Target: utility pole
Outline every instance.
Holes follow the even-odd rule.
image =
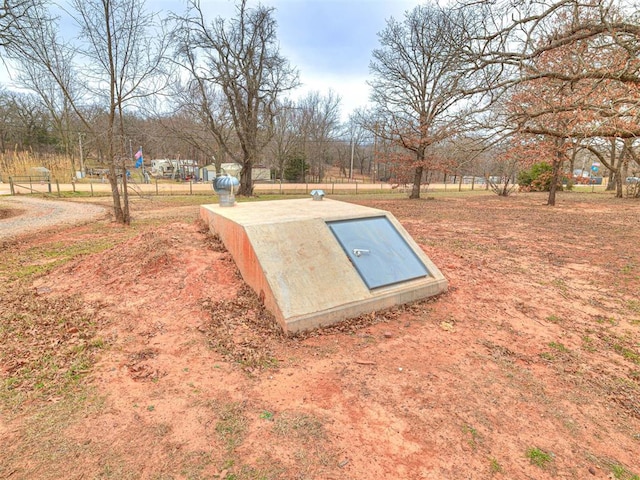
[[[374,126],[374,142],[373,163],[374,177],[378,177],[380,176],[375,173],[379,171],[379,164],[376,163],[378,155],[377,154],[377,150],[378,144],[377,146],[378,134],[378,123],[376,122]],[[374,178],[373,181],[376,182],[378,178]],[[386,175],[386,170],[385,172],[385,177]]]
[[[83,152],[82,137],[83,133],[79,133],[79,147],[80,163],[80,167],[81,177],[85,176],[84,175],[84,161]]]
[[[350,165],[349,178],[353,180],[353,168],[354,158],[355,142],[353,137],[353,133],[352,131],[351,144],[351,154]]]

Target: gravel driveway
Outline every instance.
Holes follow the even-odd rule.
[[[90,204],[56,200],[48,200],[37,198],[21,196],[2,196],[0,200],[0,211],[8,209],[21,211],[19,215],[6,218],[0,217],[0,240],[7,240],[25,234],[33,233],[61,225],[69,225],[85,223],[105,218],[108,212],[107,208],[101,206]]]

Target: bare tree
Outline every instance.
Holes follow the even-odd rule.
[[[0,152],[4,152],[7,147],[22,150],[38,151],[50,148],[54,139],[50,134],[50,117],[35,95],[20,92],[0,90]]]
[[[301,115],[300,111],[296,106],[293,101],[286,99],[281,104],[274,119],[274,134],[271,146],[272,155],[274,159],[274,166],[277,172],[277,178],[283,179],[286,165],[288,160],[293,157],[296,151],[302,149],[302,138],[300,130],[301,120]]]
[[[102,99],[108,110],[106,140],[106,155],[109,160],[110,178],[116,221],[123,223],[130,224],[130,217],[126,179],[126,159],[130,160],[125,139],[124,110],[127,105],[161,90],[163,78],[163,59],[166,48],[166,37],[150,31],[157,28],[153,15],[145,12],[143,0],[73,0],[73,5],[78,15],[77,20],[81,28],[81,34],[86,40],[85,47],[82,51],[83,56],[91,61],[89,72],[95,76],[96,83],[87,83],[89,90]],[[123,200],[121,204],[117,183],[117,165],[122,169],[123,189]],[[104,83],[108,84],[108,89],[104,88]]]
[[[377,181],[381,176],[373,162],[372,153],[374,148],[375,142],[373,131],[368,128],[366,113],[361,110],[357,110],[349,116],[347,123],[344,126],[344,134],[349,140],[349,162],[348,167],[350,179],[353,177],[353,170],[357,169],[361,175],[368,173],[372,175],[372,180]]]
[[[458,112],[470,77],[465,70],[465,51],[467,44],[466,11],[425,4],[406,13],[402,23],[392,19],[388,20],[386,28],[379,34],[380,48],[374,50],[370,70],[374,77],[370,84],[373,90],[372,99],[379,111],[379,116],[385,117],[390,129],[379,132],[387,138],[396,141],[405,149],[413,153],[414,176],[411,198],[419,198],[422,178],[429,163],[428,147],[458,131]]]
[[[74,85],[72,66],[72,54],[70,50],[65,51],[69,58],[55,58],[59,55],[65,55],[64,50],[58,50],[57,55],[51,58],[56,62],[55,69],[59,74],[58,79],[64,83],[64,88],[60,87],[55,79],[48,73],[47,66],[39,62],[33,62],[31,58],[23,57],[19,58],[16,67],[18,73],[16,82],[19,86],[29,89],[37,95],[49,114],[65,155],[71,159],[72,175],[75,175],[76,168],[74,154],[73,144],[75,140],[72,136],[73,113],[70,102],[64,92],[68,92],[73,100],[78,100],[75,96],[76,89]],[[56,41],[55,32],[51,31],[49,24],[44,24],[41,31],[43,42]]]
[[[248,9],[246,0],[241,0],[237,7],[237,16],[228,21],[218,16],[210,25],[205,21],[199,0],[190,0],[187,14],[180,19],[175,34],[178,39],[178,50],[182,65],[189,74],[193,92],[197,95],[203,110],[213,107],[208,100],[212,89],[221,92],[228,114],[221,119],[230,121],[211,121],[208,126],[226,153],[242,164],[239,195],[251,195],[253,190],[252,168],[273,135],[273,124],[278,106],[278,96],[298,85],[297,73],[280,53],[276,33],[276,22],[273,16],[273,9],[262,6]],[[232,149],[228,138],[222,133],[232,126],[241,151],[240,155]],[[211,112],[209,119],[216,120],[220,119]]]
[[[32,16],[37,8],[41,5],[41,0],[3,0],[0,6],[0,47],[7,47],[19,40],[20,36],[19,32],[26,19]]]
[[[163,126],[174,135],[186,142],[215,164],[216,172],[220,173],[221,165],[226,154],[232,152],[231,157],[237,157],[239,151],[236,138],[233,134],[232,123],[226,101],[219,91],[202,78],[196,78],[188,81],[176,81],[172,87],[171,103],[174,109],[173,114],[167,117],[159,116],[160,120]],[[194,57],[187,57],[187,62],[194,62]],[[192,67],[196,68],[195,64],[191,63]]]
[[[143,0],[70,0],[72,13],[80,29],[80,36],[76,45],[62,40],[56,19],[44,8],[36,8],[37,14],[22,18],[19,23],[18,40],[9,46],[12,57],[20,61],[38,63],[44,73],[55,82],[74,113],[79,118],[87,132],[93,136],[101,156],[107,159],[116,222],[130,224],[130,218],[126,177],[126,159],[130,160],[125,138],[124,113],[126,106],[158,91],[161,86],[157,81],[163,78],[162,61],[165,49],[165,36],[155,28],[154,16],[146,12]],[[106,112],[106,126],[95,123],[88,112],[94,111],[89,104]],[[121,169],[123,186],[121,196],[118,184],[118,169]]]
[[[320,183],[323,179],[325,167],[330,161],[329,157],[330,145],[339,127],[340,104],[341,100],[338,94],[330,90],[325,96],[316,91],[312,92],[298,101],[301,124],[301,133],[304,139],[307,158],[311,159],[311,173]]]
[[[369,157],[368,165],[375,180],[381,180],[388,181],[395,178],[398,165],[393,151],[402,148],[391,134],[392,130],[390,122],[391,120],[378,109],[364,109],[360,108],[355,110],[349,118],[349,125],[355,126],[357,138],[363,138],[362,142],[367,144],[368,155],[364,153],[358,157],[360,161],[360,173],[364,173],[365,161]]]

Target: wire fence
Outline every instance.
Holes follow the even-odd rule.
[[[327,195],[338,195],[342,194],[351,195],[377,193],[397,193],[410,192],[412,186],[408,184],[349,182],[291,183],[282,182],[254,183],[254,193],[259,194],[292,195],[304,195],[309,194],[314,190],[322,190]],[[111,195],[111,184],[105,179],[85,179],[80,181],[61,183],[56,179],[37,179],[33,177],[22,179],[11,177],[10,184],[11,194],[21,194],[38,193],[62,196],[71,193],[93,196]],[[153,179],[148,183],[142,183],[129,178],[127,182],[129,192],[142,196],[156,195],[160,196],[173,195],[215,195],[211,182],[179,181],[170,181]],[[422,186],[423,191],[432,190],[444,191],[473,190],[485,190],[487,186],[478,184],[426,184]],[[121,182],[118,188],[122,188]]]
[[[254,194],[275,195],[308,195],[314,190],[321,190],[327,195],[346,195],[396,193],[410,193],[412,188],[410,184],[373,183],[353,182],[349,183],[337,182],[303,183],[270,182],[254,184]],[[46,177],[25,176],[23,177],[10,177],[9,189],[3,192],[3,185],[0,185],[0,193],[15,195],[24,194],[42,194],[62,197],[71,195],[102,196],[111,195],[111,184],[105,179],[84,179],[80,181],[61,183],[57,180]],[[151,180],[147,183],[128,178],[127,183],[129,194],[141,196],[202,195],[215,196],[211,182]],[[440,183],[422,184],[421,193],[436,192],[477,192],[490,191],[487,184],[478,182],[466,183]],[[589,185],[588,191],[602,191],[606,185]],[[587,191],[576,186],[574,189]],[[122,189],[121,181],[118,188]]]

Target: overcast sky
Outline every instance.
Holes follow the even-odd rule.
[[[367,105],[369,92],[366,82],[369,77],[369,65],[372,50],[379,46],[377,33],[385,28],[386,20],[391,17],[402,19],[405,12],[419,4],[420,0],[262,0],[261,4],[275,8],[274,14],[278,24],[277,34],[282,53],[299,72],[302,86],[291,95],[296,99],[311,91],[327,94],[330,88],[341,97],[341,108],[343,121],[355,108]],[[212,20],[217,17],[230,18],[237,14],[235,0],[200,0],[207,19]],[[147,8],[160,12],[163,16],[171,12],[182,14],[187,6],[185,0],[147,0]],[[0,68],[0,83],[11,84],[10,80],[3,68]],[[256,6],[259,0],[248,0],[249,7]]]
[[[345,120],[350,112],[357,107],[367,105],[369,91],[366,82],[369,76],[369,65],[372,50],[379,46],[377,33],[384,29],[387,18],[403,19],[404,12],[421,3],[417,0],[262,0],[261,4],[275,8],[281,52],[299,70],[302,87],[292,95],[297,98],[312,90],[325,94],[332,88],[342,99],[342,116]],[[235,15],[235,2],[228,0],[202,0],[203,9],[210,20],[218,16],[228,18]],[[163,7],[178,12],[185,7],[182,0],[162,0]],[[249,6],[257,6],[258,0],[249,0]]]

